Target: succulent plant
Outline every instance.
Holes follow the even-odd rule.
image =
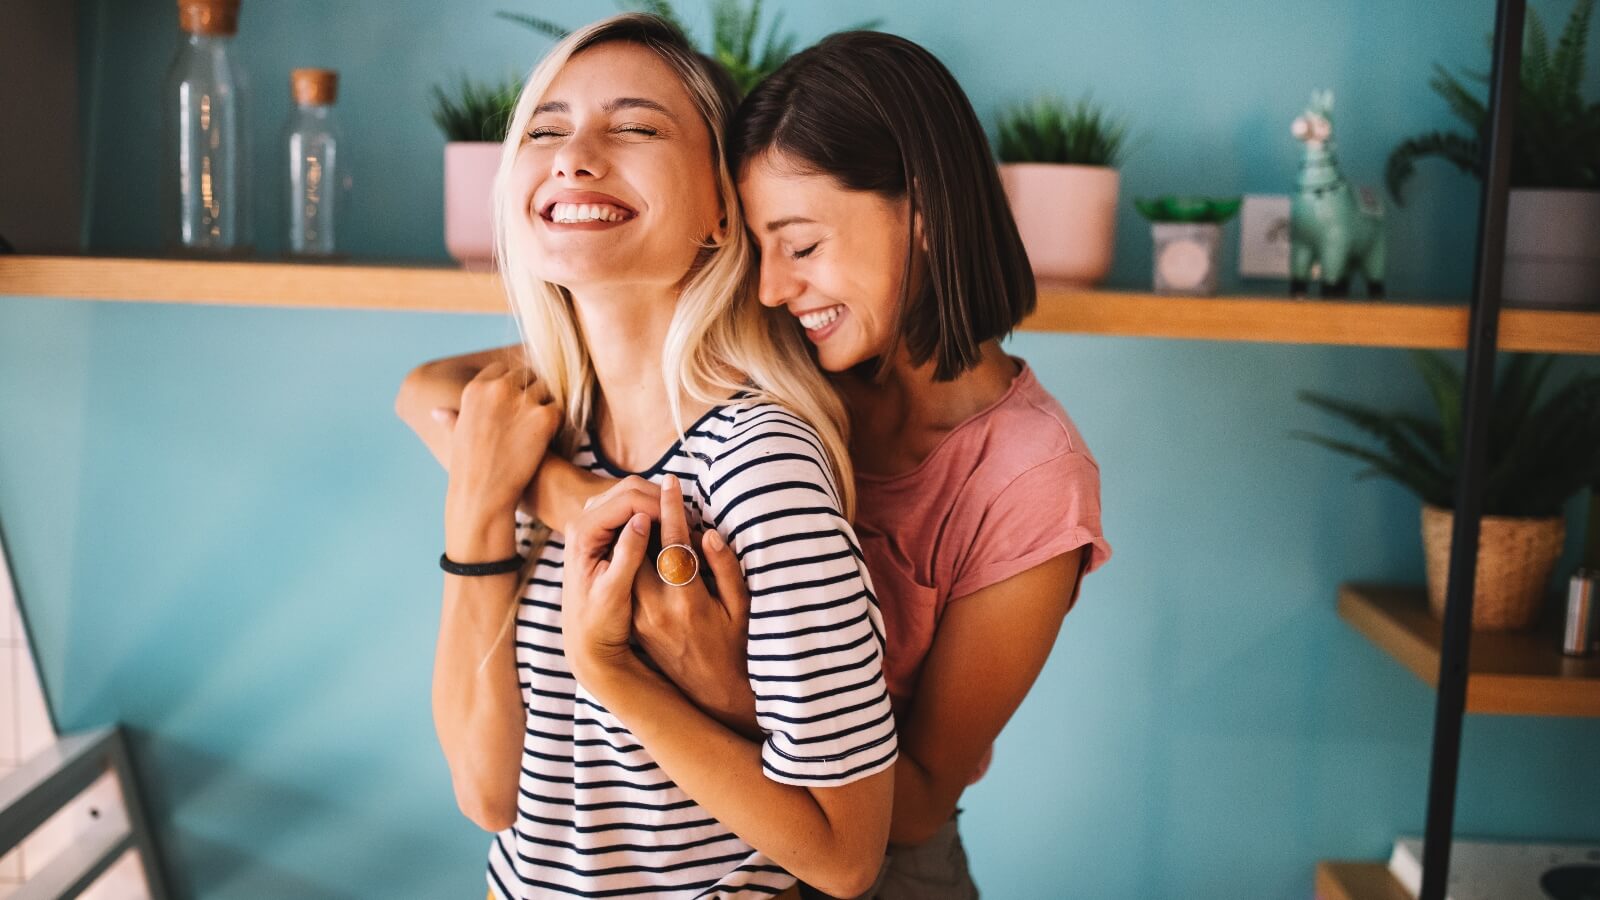
[[[1051,97],[1042,97],[1029,104],[1015,107],[1002,114],[998,128],[998,155],[1001,162],[1010,163],[1035,162],[1114,167],[1120,162],[1126,139],[1125,125],[1108,116],[1102,108],[1087,97],[1069,105]]]
[[[1161,223],[1212,223],[1221,224],[1228,221],[1238,212],[1242,201],[1241,197],[1219,198],[1168,195],[1152,199],[1136,198],[1134,203],[1139,212],[1150,221]]]

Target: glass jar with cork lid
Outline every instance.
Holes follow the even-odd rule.
[[[330,68],[299,68],[292,71],[290,80],[294,106],[283,133],[287,156],[284,250],[289,256],[333,258],[338,253],[337,230],[344,185],[347,180],[339,154],[340,137],[334,110],[338,86],[338,74]]]
[[[177,0],[182,40],[168,72],[165,88],[162,180],[164,235],[169,251],[201,255],[237,255],[249,253],[252,245],[249,129],[246,117],[247,85],[244,71],[235,58],[233,44],[239,21],[239,0]]]

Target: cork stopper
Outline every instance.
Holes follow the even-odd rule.
[[[291,91],[294,101],[300,105],[333,105],[337,99],[338,76],[336,70],[321,68],[298,68],[291,71]]]
[[[240,0],[178,0],[179,21],[181,29],[192,34],[231,36],[237,32]]]

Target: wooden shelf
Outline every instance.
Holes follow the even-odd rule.
[[[1600,716],[1600,657],[1572,658],[1561,654],[1559,636],[1548,630],[1514,633],[1474,632],[1471,642],[1466,711],[1470,713],[1547,716]],[[1364,584],[1342,585],[1338,604],[1339,612],[1354,628],[1432,687],[1437,681],[1442,624],[1429,612],[1423,588]]]
[[[0,294],[124,301],[503,314],[507,307],[496,276],[438,264],[407,265],[391,262],[322,263],[19,256],[0,256]],[[1138,337],[1276,343],[1449,349],[1465,347],[1468,321],[1467,306],[1394,301],[1331,301],[1252,297],[1190,298],[1041,284],[1039,308],[1022,330]],[[1600,354],[1600,312],[1508,309],[1500,317],[1500,345],[1505,350]]]
[[[1384,863],[1360,861],[1322,861],[1317,864],[1315,894],[1316,900],[1416,900],[1393,876]]]

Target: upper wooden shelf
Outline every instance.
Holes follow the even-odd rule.
[[[1474,632],[1471,639],[1466,711],[1472,713],[1547,716],[1600,716],[1600,657],[1574,658],[1562,655],[1558,635],[1546,629],[1525,632]],[[1341,616],[1366,637],[1432,687],[1437,685],[1442,625],[1429,611],[1423,588],[1364,584],[1341,585],[1338,607]]]
[[[0,294],[125,301],[445,312],[502,313],[508,309],[496,276],[438,264],[264,262],[86,257],[0,256]],[[1254,297],[1193,298],[1073,287],[1041,283],[1039,310],[1021,326],[1028,331],[1227,341],[1448,349],[1465,347],[1468,327],[1467,306],[1394,301],[1333,301]],[[1500,319],[1500,346],[1505,350],[1600,354],[1600,312],[1506,309]]]

